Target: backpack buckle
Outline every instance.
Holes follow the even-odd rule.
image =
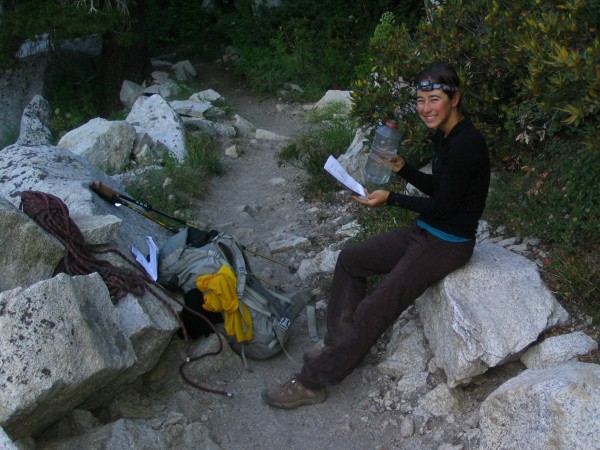
[[[277,322],[276,327],[285,332],[286,331],[288,330],[291,324],[291,322],[288,318],[284,317]]]

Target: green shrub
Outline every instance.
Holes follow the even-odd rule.
[[[227,9],[224,14],[219,15],[219,24],[230,39],[232,44],[240,50],[242,57],[236,67],[237,72],[247,77],[253,88],[261,93],[276,93],[286,81],[302,85],[308,99],[317,99],[326,89],[347,89],[355,75],[355,67],[364,57],[368,41],[382,12],[392,10],[395,14],[405,17],[408,22],[413,23],[422,10],[423,1],[413,0],[400,3],[393,1],[372,1],[350,2],[339,0],[326,0],[320,3],[309,0],[284,0],[279,7],[267,7],[264,2],[254,2],[250,0],[236,2],[236,9]],[[223,1],[214,3],[217,10],[230,3]]]
[[[423,67],[437,60],[446,60],[455,64],[464,83],[465,105],[492,141],[495,152],[498,145],[512,143],[516,135],[503,136],[503,131],[510,131],[529,139],[538,139],[566,129],[584,136],[598,127],[600,112],[600,84],[597,63],[600,58],[600,41],[597,34],[600,3],[574,0],[563,2],[540,2],[535,0],[499,2],[491,1],[468,2],[460,0],[448,0],[443,6],[430,8],[428,15],[412,32],[402,23],[390,39],[372,39],[370,52],[371,70],[355,83],[356,116],[366,123],[380,121],[391,115],[405,118],[408,138],[421,138],[415,118],[401,114],[413,95],[410,84]]]
[[[318,29],[305,18],[293,18],[286,21],[266,45],[244,47],[240,49],[243,56],[236,67],[236,71],[247,76],[251,86],[257,93],[272,94],[280,90],[285,82],[300,84],[304,90],[313,93],[312,101],[329,88],[344,88],[349,85],[353,74],[352,42],[335,34],[338,29],[351,29],[356,25],[351,17],[335,28]]]
[[[219,158],[219,154],[215,143],[207,133],[194,133],[186,137],[186,154],[184,159],[181,163],[172,157],[167,156],[162,167],[153,168],[146,171],[143,178],[137,179],[136,184],[126,186],[129,193],[140,200],[152,205],[156,209],[184,219],[192,215],[196,205],[196,201],[204,196],[207,188],[207,181],[211,176],[224,174],[224,168]]]
[[[86,123],[90,120],[99,116],[99,103],[98,99],[99,93],[98,84],[90,82],[89,74],[79,73],[64,71],[56,71],[49,77],[47,89],[48,93],[48,100],[53,109],[53,113],[50,124],[51,129],[56,139],[60,139],[65,133]]]
[[[518,81],[525,94],[534,97],[546,114],[546,118],[555,129],[582,125],[587,119],[597,122],[600,111],[600,75],[598,71],[598,62],[600,58],[600,40],[597,27],[600,19],[600,3],[573,0],[565,2],[556,2],[552,5],[538,5],[535,11],[524,13],[520,35],[514,44],[514,51],[508,57],[513,64],[524,64],[528,67],[525,76]],[[540,36],[550,37],[540,40]]]
[[[397,30],[396,19],[394,13],[390,11],[385,11],[382,15],[377,26],[376,27],[371,38],[370,37],[369,44],[372,46],[382,46],[386,45],[387,40],[391,38]]]
[[[305,171],[308,176],[305,188],[308,193],[322,192],[331,192],[339,188],[339,184],[330,176],[326,173],[323,167],[329,155],[337,157],[346,151],[354,136],[355,130],[354,121],[349,118],[342,104],[334,102],[321,109],[310,112],[308,118],[311,126],[296,137],[276,154],[276,160],[279,166],[287,164]]]
[[[549,146],[548,155],[545,159],[537,158],[521,159],[513,171],[499,171],[489,198],[487,214],[496,223],[503,223],[509,226],[510,230],[520,236],[534,236],[543,238],[545,242],[553,244],[566,244],[580,248],[588,246],[595,247],[599,245],[598,238],[600,234],[600,185],[597,181],[600,177],[600,154],[589,150],[575,141],[568,144],[563,139]]]
[[[507,160],[504,170],[497,171],[488,200],[488,205],[484,217],[495,226],[504,225],[510,235],[540,238],[548,255],[543,270],[552,288],[560,297],[585,308],[600,324],[600,303],[597,298],[600,282],[599,256],[600,252],[600,186],[597,181],[600,176],[600,154],[589,149],[577,140],[555,139],[551,142],[545,142],[544,154],[538,150],[516,160]]]
[[[149,47],[155,53],[174,49],[180,57],[200,57],[207,60],[213,60],[221,56],[226,41],[226,37],[217,26],[218,18],[215,14],[214,8],[204,6],[205,2],[194,0],[179,0],[175,1],[153,0],[146,0],[146,14],[149,31]]]

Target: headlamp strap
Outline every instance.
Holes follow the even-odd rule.
[[[428,91],[437,90],[439,89],[445,92],[456,92],[456,87],[441,83],[436,83],[428,79],[424,79],[426,80],[421,80],[417,82],[416,87],[417,90]]]

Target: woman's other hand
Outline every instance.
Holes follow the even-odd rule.
[[[392,171],[395,173],[399,172],[404,166],[406,163],[404,158],[400,156],[392,156],[390,159]]]
[[[377,190],[371,193],[370,193],[365,189],[366,196],[361,196],[353,195],[352,199],[364,205],[374,207],[386,203],[389,195],[389,191],[381,190]]]

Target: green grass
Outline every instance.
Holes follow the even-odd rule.
[[[90,81],[90,74],[64,71],[53,73],[48,82],[48,101],[53,109],[53,114],[50,123],[50,127],[57,141],[68,132],[84,124],[90,120],[100,115],[99,89],[97,85]]]
[[[497,167],[484,218],[494,226],[505,226],[510,236],[539,238],[544,252],[548,254],[541,271],[551,289],[562,301],[579,308],[591,315],[596,323],[600,324],[600,186],[596,181],[600,175],[600,155],[584,147],[576,140],[563,140],[545,143],[546,156],[542,158],[532,152],[531,156]]]
[[[220,160],[217,146],[211,137],[205,133],[193,133],[186,136],[186,154],[184,160],[180,162],[171,157],[166,158],[163,166],[150,169],[144,173],[144,177],[139,179],[136,184],[126,186],[128,192],[135,198],[151,205],[156,209],[185,220],[189,219],[194,212],[196,200],[203,198],[207,190],[207,181],[210,177],[222,175],[225,170]]]

